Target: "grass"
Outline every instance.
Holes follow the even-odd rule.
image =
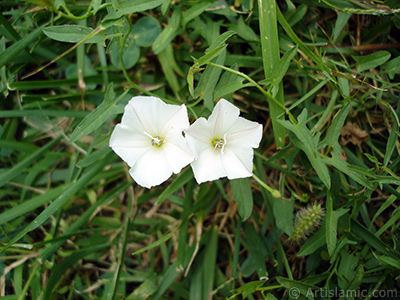
[[[400,196],[399,113],[399,5],[394,1],[251,1],[180,1],[156,0],[71,2],[44,0],[26,1],[4,1],[0,3],[0,187],[0,299],[251,299],[396,299],[400,298],[399,200]],[[191,122],[200,117],[208,117],[218,98],[225,98],[240,108],[243,117],[264,124],[263,139],[254,156],[254,177],[232,180],[223,179],[198,185],[189,166],[160,186],[148,190],[136,184],[129,175],[128,166],[107,147],[110,135],[130,97],[143,94],[156,96],[171,104],[186,104]]]

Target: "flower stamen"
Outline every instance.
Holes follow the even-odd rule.
[[[211,142],[215,150],[216,148],[221,149],[221,153],[224,153],[224,148],[226,144],[226,135],[225,133],[223,138],[216,138],[212,139],[212,141]]]
[[[159,147],[161,146],[164,141],[164,139],[162,137],[158,136],[154,137],[149,134],[146,132],[143,133],[146,134],[150,139],[151,137],[151,142],[152,146]]]

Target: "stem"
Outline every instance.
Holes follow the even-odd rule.
[[[120,45],[119,52],[119,60],[121,67],[121,68],[126,79],[132,87],[133,88],[147,95],[156,97],[160,98],[157,95],[150,92],[142,88],[133,82],[130,78],[125,67],[122,56],[123,49],[125,45],[127,38],[128,38],[132,28],[132,24],[127,16],[125,16],[125,18],[127,22],[129,27],[127,32],[125,34]]]
[[[272,188],[265,183],[259,178],[254,174],[253,173],[253,178],[264,188],[271,193],[274,198],[281,198],[281,193],[279,191]]]
[[[96,29],[83,39],[72,47],[66,51],[59,55],[48,63],[32,72],[21,78],[23,80],[33,75],[34,75],[43,70],[61,58],[68,54],[74,50],[83,43],[99,33],[106,29],[106,28],[100,25],[96,28]]]

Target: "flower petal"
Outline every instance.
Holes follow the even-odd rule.
[[[229,145],[243,147],[241,146],[256,148],[258,147],[262,137],[262,125],[258,123],[247,120],[239,116],[232,125],[227,132],[226,138]]]
[[[163,127],[160,133],[163,136],[167,138],[178,135],[182,135],[182,131],[189,127],[189,122],[187,110],[186,106],[183,103],[181,106],[171,105],[166,104],[166,108],[162,111],[164,112],[160,115],[160,123]]]
[[[215,180],[226,176],[224,165],[223,167],[221,156],[223,155],[220,150],[213,149],[210,145],[210,147],[205,148],[197,158],[197,159],[190,164],[193,170],[194,174],[196,180],[199,184],[203,182]]]
[[[211,115],[208,120],[208,126],[212,129],[213,137],[222,137],[234,123],[240,114],[240,110],[235,106],[225,99],[221,99],[215,106]]]
[[[147,151],[152,147],[151,142],[149,138],[143,134],[139,133],[132,129],[120,124],[117,124],[111,136],[110,140],[109,145],[117,155],[121,157],[130,167],[134,165],[137,160]]]
[[[225,147],[224,153],[221,157],[224,168],[227,176],[230,180],[238,178],[243,178],[252,176],[253,162],[253,149],[249,147]]]
[[[168,139],[162,146],[160,149],[164,152],[164,155],[171,169],[175,174],[179,173],[182,169],[184,167],[191,163],[194,159],[194,156],[189,149],[183,136],[176,137],[172,140]]]
[[[183,104],[182,106],[167,104],[158,98],[150,96],[138,96],[132,98],[129,102],[138,118],[148,134],[153,136],[165,134],[169,130],[185,130],[189,125],[186,107]]]
[[[186,141],[188,145],[190,150],[196,155],[202,152],[205,148],[210,147],[212,138],[214,138],[205,118],[198,118],[185,132]]]
[[[121,125],[122,125],[133,130],[135,130],[138,132],[143,132],[147,130],[148,130],[141,121],[138,116],[134,106],[133,104],[134,100],[135,97],[133,97],[124,108],[124,113],[121,120]]]
[[[137,161],[132,167],[129,172],[133,179],[140,185],[149,189],[162,183],[168,179],[172,174],[171,168],[166,159],[163,151],[158,148],[153,147],[148,151],[141,157]]]

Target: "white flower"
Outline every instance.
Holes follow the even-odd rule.
[[[179,173],[181,169],[193,161],[194,157],[188,148],[184,137],[182,131],[189,127],[189,123],[186,106],[182,106],[167,104],[160,99],[155,97],[143,96],[138,96],[132,98],[126,106],[122,117],[121,124],[117,124],[111,136],[109,146],[132,168],[128,171],[132,177],[138,184],[147,188],[161,184],[165,181],[174,173]]]
[[[258,123],[247,120],[239,116],[240,110],[225,99],[221,99],[216,105],[209,119],[200,118],[185,131],[186,140],[191,151],[196,155],[196,159],[191,163],[195,178],[198,183],[215,180],[226,176],[230,179],[242,178],[252,176],[253,162],[253,148],[258,148],[262,135],[262,125]]]

